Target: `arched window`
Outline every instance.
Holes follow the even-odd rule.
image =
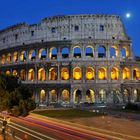
[[[13,70],[12,74],[14,75],[12,76],[17,76],[18,75],[17,70]]]
[[[87,67],[86,70],[86,79],[89,80],[93,80],[94,78],[95,72],[94,74],[94,69],[91,67]]]
[[[44,60],[46,59],[46,50],[43,48],[39,50],[39,59]]]
[[[73,76],[74,80],[81,80],[82,78],[82,69],[79,67],[77,67],[73,69]]]
[[[134,68],[133,73],[133,79],[135,80],[139,80],[140,78],[140,69],[136,68]]]
[[[1,64],[5,64],[5,62],[6,58],[4,54],[3,53],[1,60]]]
[[[75,46],[73,49],[73,57],[77,58],[81,58],[81,47],[79,46]]]
[[[123,71],[122,75],[123,73],[123,78],[124,80],[129,79],[130,79],[130,72],[129,68],[125,67],[124,69],[123,67]]]
[[[23,68],[20,72],[20,80],[25,81],[26,79],[26,73],[24,69]]]
[[[18,52],[14,52],[13,57],[13,61],[16,62],[18,61]]]
[[[50,50],[49,55],[50,59],[57,59],[57,49],[54,47],[50,48]]]
[[[107,78],[107,73],[106,68],[102,67],[98,69],[98,79],[101,80],[106,80]]]
[[[45,81],[46,79],[46,73],[44,68],[40,68],[38,71],[38,80],[41,81]]]
[[[66,67],[65,67],[61,69],[61,79],[64,80],[68,80],[69,78],[69,69]]]
[[[82,95],[81,90],[77,89],[74,91],[74,103],[80,104],[78,103],[80,103],[82,99]]]
[[[12,54],[8,53],[7,58],[7,62],[10,63],[12,59],[11,55]]]
[[[43,88],[40,92],[40,103],[43,104],[45,103],[46,99],[46,93],[44,89]]]
[[[105,103],[106,101],[106,91],[103,89],[102,88],[99,92],[99,100],[101,103]]]
[[[6,75],[10,75],[11,73],[8,69],[6,72]]]
[[[129,97],[129,94],[127,89],[124,89],[123,93],[124,95],[124,102],[128,102],[129,98],[128,100]]]
[[[69,91],[66,89],[65,88],[62,92],[61,98],[63,102],[69,102],[70,100]]]
[[[106,48],[103,46],[99,46],[98,49],[98,58],[102,58],[106,57]]]
[[[57,94],[56,89],[55,91],[54,89],[50,91],[50,100],[52,103],[56,103],[57,101]]]
[[[36,58],[36,54],[35,50],[30,50],[29,53],[29,60],[34,61]]]
[[[95,102],[95,98],[94,91],[90,89],[86,91],[86,102],[90,103],[94,103]]]
[[[129,50],[127,46],[123,46],[122,51],[122,57],[124,58],[129,56]]]
[[[139,101],[138,96],[138,91],[140,90],[136,89],[135,89],[133,93],[133,100],[134,102],[138,102]]]
[[[49,80],[57,80],[57,72],[56,68],[52,67],[54,68],[50,68],[49,71]]]
[[[62,51],[62,58],[69,58],[69,49],[67,48],[63,48]]]
[[[85,51],[85,55],[88,57],[93,57],[94,56],[93,47],[94,46],[87,46]]]
[[[118,47],[116,46],[112,46],[110,49],[110,57],[113,58],[120,56],[119,55]]]
[[[111,69],[111,80],[118,80],[119,78],[119,72],[118,68],[114,67]]]
[[[24,51],[22,51],[20,55],[20,61],[25,61],[26,59],[26,52]]]
[[[30,81],[34,81],[35,79],[35,74],[33,69],[30,69],[28,72],[28,80]]]

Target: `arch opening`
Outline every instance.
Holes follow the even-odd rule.
[[[82,95],[81,90],[77,89],[74,91],[74,103],[80,104],[78,103],[80,103],[82,99]]]
[[[20,54],[20,61],[23,61],[21,62],[26,61],[26,56],[27,58],[26,53],[26,51],[22,51]]]
[[[68,80],[69,78],[69,69],[66,67],[65,67],[61,69],[61,79],[64,80]]]
[[[89,80],[94,80],[95,73],[93,68],[91,67],[87,67],[86,70],[86,79]]]
[[[73,49],[73,57],[77,58],[81,58],[81,47],[79,46],[75,46]]]
[[[6,58],[4,54],[3,53],[1,60],[1,64],[5,64],[5,62]]]
[[[86,102],[89,103],[94,103],[95,101],[95,95],[93,90],[89,89],[86,91]]]
[[[52,58],[53,60],[57,59],[57,49],[54,47],[50,48],[49,56],[51,60]]]
[[[18,60],[18,52],[14,52],[13,57],[14,62],[17,62]]]
[[[47,56],[46,50],[43,48],[39,50],[39,59],[41,60],[45,60]]]
[[[67,48],[63,48],[62,51],[62,58],[69,58],[69,49]]]
[[[54,89],[50,91],[50,99],[52,103],[56,103],[57,101],[57,94],[56,89],[55,91]]]
[[[63,102],[68,103],[69,103],[70,99],[69,92],[67,89],[64,89],[62,92],[62,96],[61,94],[62,97],[61,98]]]
[[[93,46],[87,46],[85,52],[86,57],[94,57],[94,55]]]
[[[9,76],[11,73],[8,69],[5,74]]]
[[[20,80],[25,81],[26,79],[26,72],[23,68],[20,72]]]
[[[56,68],[53,67],[49,69],[49,80],[57,80],[57,72]]]
[[[106,91],[103,89],[102,88],[99,92],[99,100],[101,103],[105,103],[106,101]]]
[[[123,80],[131,79],[130,78],[130,69],[126,67],[124,68],[123,69]]]
[[[40,92],[40,102],[41,104],[45,104],[46,100],[46,93],[44,89],[43,88]]]
[[[17,76],[18,75],[17,70],[13,70],[12,74],[13,76]]]
[[[98,79],[101,80],[106,80],[107,78],[107,72],[106,68],[102,67],[98,69]]]
[[[29,55],[29,59],[30,61],[34,61],[36,58],[36,54],[35,50],[30,50]]]
[[[45,81],[46,79],[46,73],[44,68],[40,68],[38,71],[38,80],[41,81]]]
[[[120,56],[119,55],[118,47],[117,46],[114,46],[110,47],[110,57],[113,58]]]
[[[133,73],[133,79],[135,80],[139,80],[140,78],[140,70],[138,68],[134,68]]]
[[[106,48],[103,46],[99,46],[98,49],[98,58],[105,58],[106,56]]]
[[[114,66],[111,70],[111,80],[118,80],[119,78],[119,69],[115,67]]]
[[[127,46],[123,46],[122,49],[122,57],[125,58],[129,56],[129,50]]]
[[[82,78],[82,69],[79,67],[75,67],[73,70],[73,76],[74,80],[81,80]]]
[[[33,69],[30,69],[28,72],[28,80],[30,81],[34,81],[35,79],[35,73]]]
[[[8,53],[7,58],[7,63],[11,63],[12,59],[12,57],[10,53]]]

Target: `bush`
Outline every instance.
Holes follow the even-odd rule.
[[[14,106],[11,110],[12,115],[17,117],[18,116],[20,115],[20,110],[18,106]]]

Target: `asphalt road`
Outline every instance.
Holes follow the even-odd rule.
[[[82,129],[80,130],[67,125],[56,122],[51,122],[53,121],[47,120],[37,119],[30,116],[28,117],[22,118],[11,117],[11,119],[10,124],[6,126],[7,131],[13,136],[10,136],[14,139],[29,140],[109,140],[111,138],[106,138],[102,136],[93,133],[89,133],[88,130],[83,131]]]

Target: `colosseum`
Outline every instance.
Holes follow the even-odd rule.
[[[33,97],[38,106],[46,106],[52,104],[66,104],[73,105],[82,103],[105,104],[114,104],[132,102],[140,102],[140,61],[139,57],[135,57],[133,53],[132,42],[131,38],[127,34],[122,21],[120,17],[116,15],[96,14],[83,14],[79,15],[70,15],[47,17],[37,24],[30,25],[26,23],[22,23],[0,30],[0,71],[8,75],[18,76],[22,83],[33,89]]]

